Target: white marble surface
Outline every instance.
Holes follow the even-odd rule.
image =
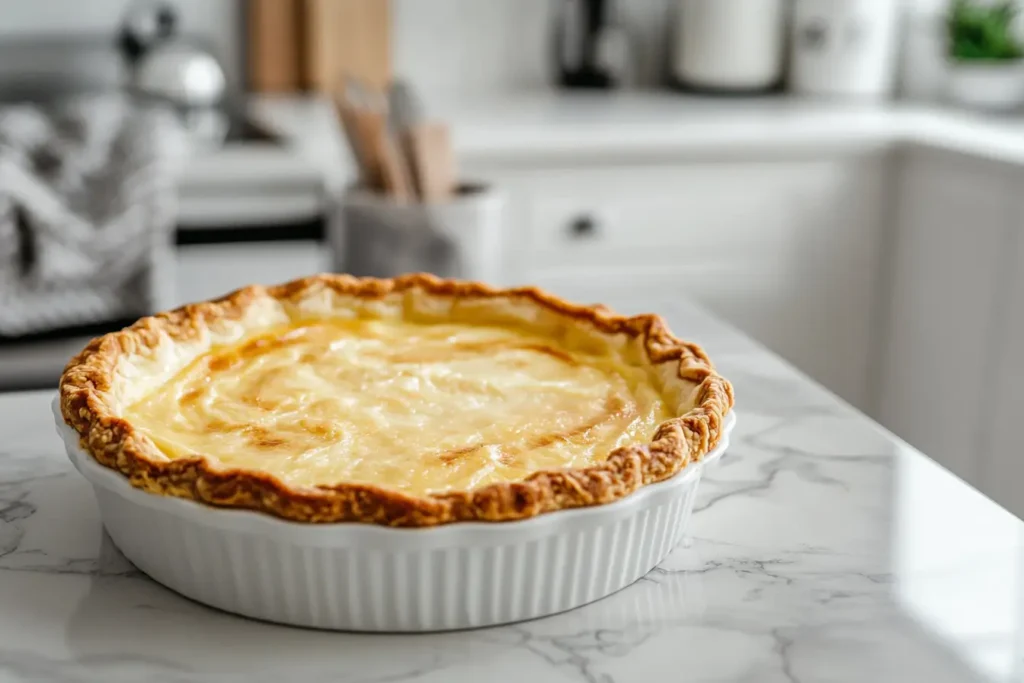
[[[753,98],[704,97],[674,93],[562,93],[540,91],[479,97],[432,97],[430,111],[451,122],[459,158],[473,162],[536,163],[548,160],[575,163],[598,161],[621,163],[630,160],[662,159],[687,160],[735,155],[855,153],[910,144],[941,148],[1024,166],[1024,114],[999,116],[972,113],[939,104],[873,103],[807,99],[789,96]]]
[[[447,683],[493,681],[620,683],[664,680],[789,682],[947,682],[1021,679],[1024,640],[1024,557],[1020,522],[753,343],[703,313],[678,302],[649,306],[666,314],[676,331],[702,342],[736,386],[740,419],[731,451],[705,476],[689,539],[645,579],[601,602],[547,619],[487,630],[419,636],[375,636],[306,631],[249,621],[202,607],[157,586],[130,566],[103,535],[91,491],[65,459],[52,429],[47,393],[0,395],[0,681],[278,682],[284,680]]]
[[[1024,117],[974,114],[939,105],[869,104],[807,100],[793,97],[759,98],[719,98],[667,93],[566,94],[545,90],[474,97],[449,97],[442,93],[428,93],[427,115],[450,123],[460,164],[473,168],[491,163],[618,163],[654,159],[688,160],[752,155],[854,153],[911,144],[943,149],[1024,166]],[[180,217],[184,224],[209,225],[280,223],[322,212],[328,200],[355,177],[353,161],[330,99],[320,96],[252,96],[247,107],[253,119],[281,135],[283,145],[232,144],[192,159],[180,183]]]
[[[884,149],[903,144],[925,145],[1024,166],[1024,115],[996,116],[972,113],[941,105],[869,104],[787,97],[751,98],[714,98],[663,92],[568,94],[546,90],[473,97],[451,97],[442,92],[426,93],[428,117],[450,123],[459,160],[471,164],[494,161],[539,163],[549,159],[584,161],[598,157],[613,161],[652,157],[699,158],[709,155],[784,153],[816,153]],[[206,216],[231,221],[229,207],[243,215],[263,212],[278,221],[277,214],[291,207],[285,197],[308,197],[308,190],[336,192],[355,176],[351,156],[330,100],[320,96],[252,96],[248,113],[283,137],[283,147],[234,144],[194,159],[182,181],[182,212],[189,220],[200,221]],[[234,203],[213,206],[208,198],[217,196],[234,197]]]

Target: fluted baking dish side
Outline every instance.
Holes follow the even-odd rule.
[[[396,529],[360,524],[305,525],[243,510],[216,509],[188,500],[153,495],[133,487],[122,475],[98,464],[79,447],[78,438],[55,409],[58,430],[73,464],[94,487],[103,524],[124,555],[151,578],[190,598],[227,611],[274,622],[327,629],[387,632],[422,632],[487,626],[541,617],[592,602],[631,584],[658,564],[684,535],[703,468],[725,451],[736,416],[729,414],[720,446],[669,481],[651,485],[613,504],[556,512],[521,521],[504,523],[460,523],[424,529]]]

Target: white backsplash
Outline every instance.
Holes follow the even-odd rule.
[[[410,79],[427,92],[449,93],[533,89],[551,86],[552,70],[554,0],[394,0],[394,60],[396,73]],[[620,0],[616,4],[617,18],[627,30],[638,84],[648,86],[660,82],[664,67],[671,0]]]
[[[945,11],[951,0],[903,0],[905,5],[912,11],[919,11],[934,13],[940,13]]]
[[[550,86],[554,0],[394,0],[395,70],[430,93],[454,94],[471,92],[531,89]],[[879,2],[901,2],[905,8],[903,51],[899,76],[901,93],[916,99],[933,99],[940,96],[945,77],[941,16],[950,0],[879,0]],[[674,0],[619,0],[616,4],[618,19],[630,33],[637,83],[641,87],[659,86],[665,82]]]
[[[393,7],[393,56],[395,73],[410,80],[424,92],[459,92],[526,87],[534,87],[548,80],[549,48],[548,40],[550,19],[549,0],[395,0]]]
[[[905,38],[902,42],[902,52],[900,61],[899,90],[901,96],[915,100],[935,100],[943,97],[946,79],[945,48],[942,9],[928,6],[938,4],[931,0],[916,0],[917,7],[908,8],[903,28]]]
[[[96,34],[113,36],[131,0],[1,0],[0,38],[61,34]],[[243,73],[243,31],[241,19],[241,0],[174,0],[174,4],[179,10],[182,33],[201,37],[209,48],[222,63],[231,83],[239,83]]]
[[[552,83],[552,41],[555,0],[393,0],[393,36],[395,73],[410,79],[425,92],[440,95],[543,88]],[[112,34],[130,0],[0,0],[4,7],[0,37],[31,34],[88,33]],[[933,97],[941,85],[944,73],[941,49],[941,15],[949,0],[878,0],[902,2],[907,9],[905,52],[900,78],[903,92],[915,97]],[[637,85],[644,88],[663,84],[674,0],[619,0],[615,4],[619,20],[629,33]],[[243,75],[244,30],[241,18],[242,0],[173,0],[180,10],[183,32],[202,36],[223,63],[232,83],[239,83]]]

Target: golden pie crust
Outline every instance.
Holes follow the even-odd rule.
[[[733,391],[699,346],[675,338],[657,315],[621,316],[602,306],[577,306],[536,288],[497,289],[481,283],[439,279],[430,275],[414,274],[392,279],[355,278],[343,275],[319,275],[273,287],[251,286],[216,300],[141,319],[129,328],[95,339],[67,365],[60,381],[60,403],[64,420],[79,433],[81,446],[99,463],[124,474],[133,486],[152,493],[189,499],[212,506],[254,510],[301,523],[359,522],[402,527],[423,527],[462,521],[514,521],[553,511],[613,502],[646,485],[668,479],[713,449],[721,439],[725,417],[733,405]],[[295,484],[265,471],[223,465],[212,454],[169,458],[143,429],[127,418],[128,408],[215,346],[246,342],[282,324],[351,319],[391,320],[517,327],[560,343],[565,340],[621,357],[648,373],[673,408],[672,416],[657,426],[649,443],[623,445],[585,467],[539,469],[518,480],[489,483],[466,490],[406,491],[370,483]]]

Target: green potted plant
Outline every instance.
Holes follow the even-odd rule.
[[[949,69],[948,92],[953,101],[979,109],[996,110],[1014,109],[1024,103],[1024,48],[1017,30],[1018,7],[1013,0],[954,0],[947,16]]]

